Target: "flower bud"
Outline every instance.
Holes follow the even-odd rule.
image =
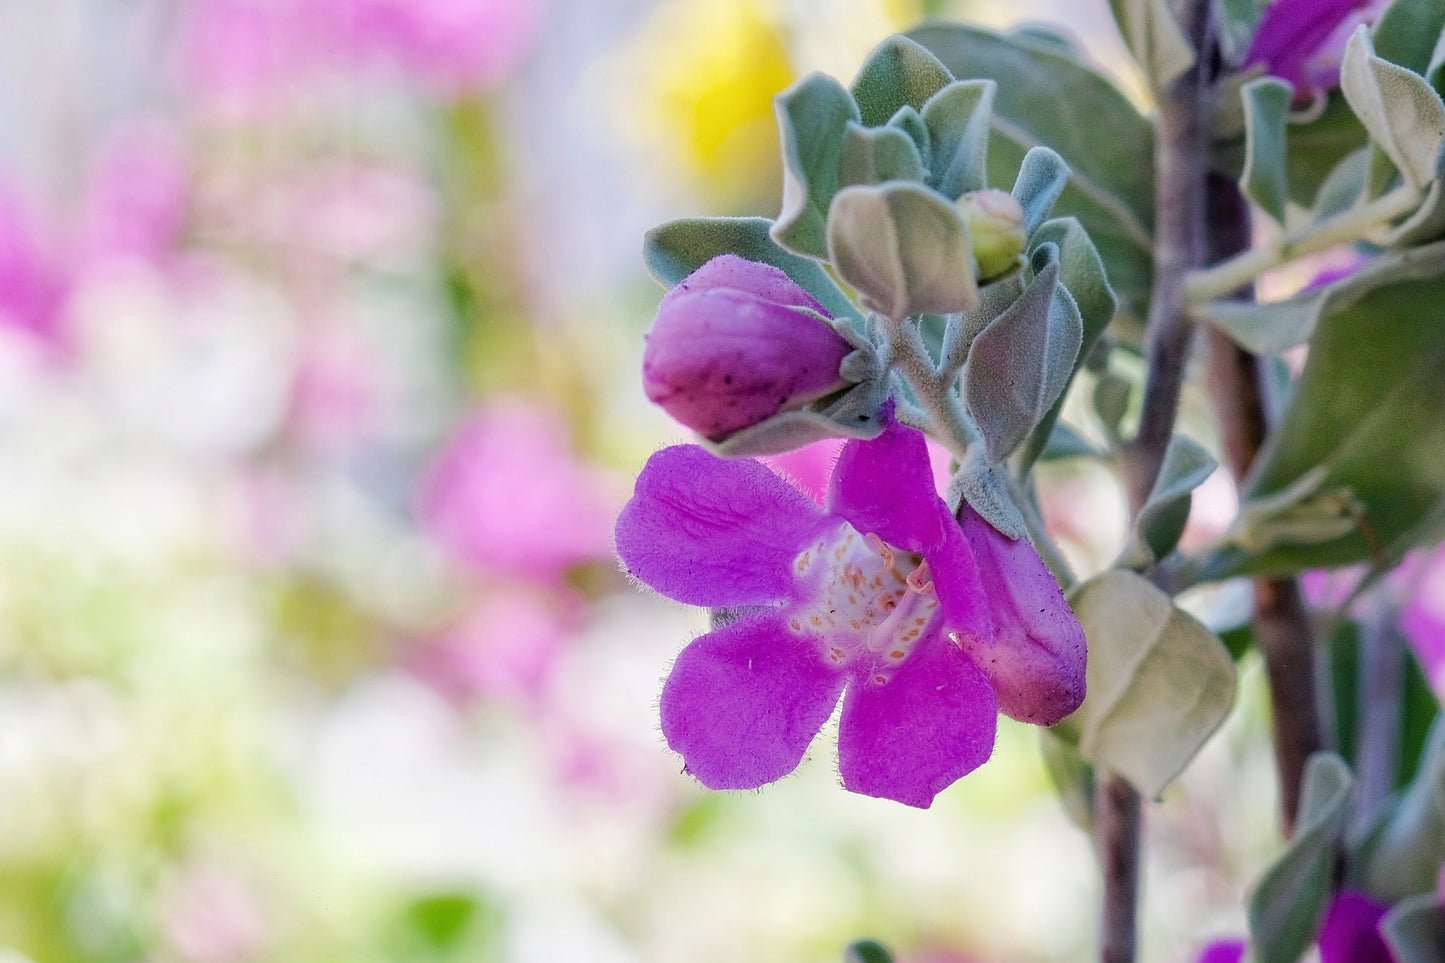
[[[822,319],[829,317],[820,304],[779,269],[729,254],[714,258],[681,282],[663,298],[648,337],[643,360],[643,381],[646,395],[680,423],[715,441],[785,411],[800,408],[847,385],[838,368],[854,347]]]
[[[1021,205],[1011,194],[995,188],[966,192],[958,201],[957,207],[970,232],[973,253],[978,266],[980,280],[987,280],[1003,274],[1014,266],[1025,247],[1027,238],[1024,226],[1025,214]]]
[[[992,617],[993,631],[988,638],[982,633],[957,633],[955,639],[993,683],[1003,712],[1014,719],[1040,725],[1054,725],[1077,709],[1085,695],[1086,643],[1083,630],[1055,580],[1027,538],[1008,539],[965,502],[959,515],[960,525],[976,561],[987,610]]]

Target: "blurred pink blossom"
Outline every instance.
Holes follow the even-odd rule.
[[[49,347],[61,347],[65,341],[63,307],[69,282],[61,265],[57,242],[32,205],[15,185],[0,181],[0,328],[22,333]]]
[[[1423,564],[1414,593],[1401,615],[1401,627],[1410,643],[1431,686],[1439,699],[1445,703],[1445,550],[1436,550]]]
[[[580,462],[573,453],[567,427],[555,413],[519,399],[494,400],[467,420],[448,442],[424,478],[420,499],[422,527],[459,561],[483,573],[517,575],[555,583],[570,565],[611,554],[610,530],[615,499],[611,480]]]
[[[315,38],[308,22],[304,0],[199,0],[188,5],[179,32],[180,82],[185,92],[200,99],[208,108],[232,115],[248,116],[278,107],[292,91],[297,81],[316,60]]]
[[[579,616],[579,601],[569,594],[548,591],[522,584],[509,584],[483,595],[460,619],[429,640],[415,646],[407,659],[413,671],[443,694],[460,702],[478,695],[506,696],[529,702],[541,697],[557,654],[561,651]]]
[[[365,441],[375,429],[383,404],[380,363],[357,338],[338,332],[314,332],[302,338],[292,386],[288,424],[297,441],[309,449],[324,452],[339,452]]]
[[[215,868],[192,868],[170,880],[162,895],[161,925],[167,941],[181,958],[192,963],[242,963],[260,958],[269,941],[270,929],[257,899],[249,887],[235,876]]]
[[[117,258],[156,262],[172,250],[178,241],[186,214],[189,174],[183,148],[176,134],[160,123],[129,123],[117,128],[101,149],[94,163],[77,230],[76,247],[81,263],[87,266]]]

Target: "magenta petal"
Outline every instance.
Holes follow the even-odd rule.
[[[1259,27],[1244,60],[1244,68],[1263,63],[1269,73],[1291,82],[1297,89],[1305,85],[1304,62],[1328,40],[1335,29],[1350,13],[1367,5],[1370,0],[1277,0],[1266,8]]]
[[[1226,940],[1213,942],[1205,948],[1198,958],[1197,963],[1239,963],[1243,958],[1247,948],[1247,944],[1239,940]]]
[[[922,639],[911,656],[887,683],[879,685],[868,675],[852,679],[845,697],[840,726],[839,763],[844,787],[853,792],[890,799],[920,808],[929,808],[936,794],[986,761],[992,752],[999,708],[991,686],[970,660],[955,646],[936,635]]]
[[[683,280],[663,298],[663,305],[688,293],[722,288],[745,292],[775,304],[807,308],[827,317],[831,317],[820,303],[779,268],[765,263],[749,261],[735,254],[725,254],[711,259]]]
[[[755,460],[721,459],[696,446],[673,446],[654,453],[637,480],[634,496],[619,514],[616,530],[616,549],[629,573],[662,594],[685,603],[709,606],[764,604],[789,598],[795,585],[790,563],[826,521],[813,501]]]
[[[991,681],[998,696],[1001,710],[1014,719],[1039,725],[1052,726],[1077,709],[1084,699],[1087,649],[1084,633],[1055,579],[1027,539],[1009,540],[968,506],[961,513],[961,528],[976,558],[986,601],[992,617],[992,635],[965,627],[958,630],[957,641]],[[934,577],[947,613],[947,586]]]
[[[792,634],[776,612],[750,615],[695,640],[680,653],[661,695],[661,728],[670,747],[683,756],[687,771],[710,789],[751,789],[773,781],[795,769],[812,740],[835,707],[846,677],[821,659],[818,645]]]
[[[1387,911],[1387,907],[1356,891],[1341,890],[1330,903],[1319,937],[1319,945],[1323,963],[1393,963],[1393,957],[1378,929],[1378,924]]]
[[[924,437],[920,431],[892,422],[876,440],[851,441],[844,445],[831,479],[828,502],[830,511],[841,516],[862,533],[874,533],[890,545],[916,552],[926,552],[942,544],[948,514],[934,487],[932,470]]]

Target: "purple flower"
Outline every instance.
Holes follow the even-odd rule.
[[[1394,963],[1394,958],[1377,927],[1389,908],[1356,891],[1342,890],[1331,899],[1318,936],[1318,942],[1322,963]],[[1199,956],[1198,963],[1237,963],[1244,958],[1248,944],[1237,940],[1212,942]]]
[[[674,446],[654,454],[638,478],[635,495],[617,519],[617,551],[631,574],[668,597],[690,604],[747,609],[735,622],[692,641],[677,659],[661,697],[662,732],[695,777],[712,789],[753,789],[791,773],[842,696],[838,762],[845,789],[919,807],[990,757],[998,710],[1051,725],[1078,706],[1084,694],[1085,647],[1082,631],[1036,553],[1025,542],[1009,543],[969,511],[961,528],[936,493],[923,436],[885,416],[886,428],[876,440],[848,442],[841,450],[824,509],[755,460],[722,460],[695,446]]]
[[[1243,64],[1246,68],[1262,64],[1268,73],[1290,82],[1299,93],[1336,86],[1338,82],[1340,61],[1350,33],[1367,16],[1360,11],[1382,6],[1375,0],[1275,0],[1266,9]]]
[[[854,347],[819,316],[828,317],[822,306],[780,269],[729,254],[712,259],[681,282],[663,298],[648,338],[643,361],[643,384],[648,398],[665,409],[675,420],[714,441],[785,411],[799,408],[846,386],[838,367]]]

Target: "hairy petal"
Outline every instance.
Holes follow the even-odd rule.
[[[986,603],[991,617],[992,633],[984,626],[958,628],[957,641],[995,686],[1002,712],[1013,718],[1038,725],[1054,725],[1079,707],[1084,698],[1087,649],[1083,630],[1052,575],[1027,539],[1010,540],[1000,533],[966,504],[960,516],[962,531],[976,558]],[[947,603],[944,585],[938,582],[941,598]]]
[[[886,684],[878,685],[866,676],[852,680],[844,700],[839,736],[839,765],[845,789],[863,794],[890,799],[920,808],[929,808],[936,794],[986,761],[991,756],[997,721],[998,704],[988,681],[958,648],[935,634],[922,640],[910,658]]]
[[[826,317],[830,316],[822,305],[778,267],[760,262],[749,261],[735,254],[724,254],[710,260],[688,276],[664,296],[662,305],[693,292],[721,289],[741,291],[776,304],[810,309]]]
[[[943,544],[947,512],[935,489],[927,447],[922,432],[892,421],[889,414],[890,423],[878,438],[866,441],[851,441],[844,445],[831,479],[828,501],[829,509],[851,523],[859,532],[876,534],[887,543],[913,552],[926,552]]]
[[[795,769],[807,748],[836,705],[846,677],[836,668],[825,664],[819,654],[820,643],[793,635],[776,612],[752,614],[693,641],[678,657],[661,696],[661,727],[670,747],[683,756],[687,770],[710,789],[751,789],[773,781]]]
[[[829,523],[812,500],[756,461],[720,459],[697,446],[673,446],[655,453],[640,473],[633,497],[619,515],[616,530],[616,549],[628,572],[662,594],[685,603],[709,606],[765,604],[790,598],[794,588],[791,561],[816,532]]]

